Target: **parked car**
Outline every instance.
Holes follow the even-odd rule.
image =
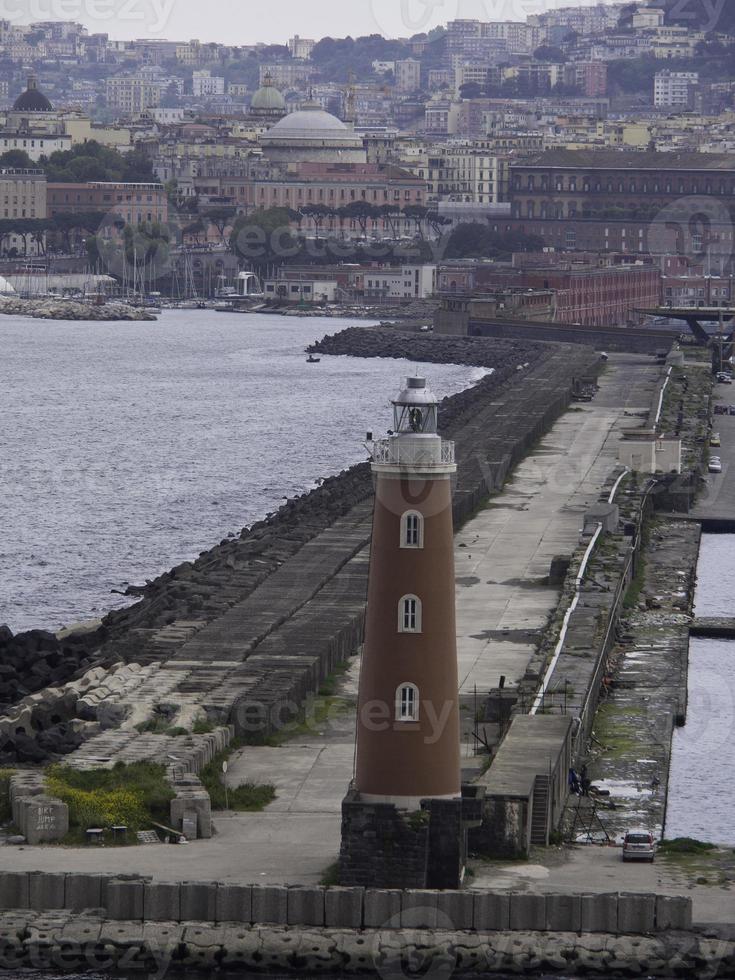
[[[721,438],[719,433],[712,433],[710,440],[710,447],[721,447]]]
[[[708,469],[710,473],[718,474],[722,472],[722,466],[721,461],[717,458],[711,458],[708,465]]]
[[[723,384],[732,384],[733,380],[731,376],[727,374],[719,372],[716,377],[717,382]]]
[[[646,860],[653,864],[656,847],[653,835],[648,830],[637,828],[626,832],[623,840],[622,855],[622,861],[635,860]]]

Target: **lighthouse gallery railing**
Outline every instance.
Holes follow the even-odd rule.
[[[454,441],[441,440],[440,450],[437,454],[435,442],[432,446],[424,446],[416,442],[403,442],[397,439],[384,439],[373,442],[371,449],[371,461],[378,464],[409,465],[414,466],[440,466],[455,463]]]

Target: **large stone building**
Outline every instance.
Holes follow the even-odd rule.
[[[47,192],[46,175],[42,170],[18,169],[0,169],[0,219],[40,219],[47,217]],[[0,246],[3,254],[22,252],[26,254],[37,254],[40,250],[40,242],[36,239],[13,232],[3,234]]]
[[[131,225],[165,223],[168,219],[168,204],[166,191],[162,184],[122,182],[89,182],[80,184],[64,183],[49,183],[48,188],[48,212],[50,216],[82,212],[104,212],[109,215],[111,220],[118,218]]]
[[[542,237],[547,245],[569,250],[582,249],[660,254],[708,255],[713,274],[722,272],[735,247],[735,240],[730,205],[735,192],[735,168],[731,158],[722,155],[691,153],[648,153],[624,154],[614,151],[550,151],[529,162],[512,164],[509,192],[512,221],[506,226]]]
[[[53,106],[47,97],[39,89],[35,75],[29,75],[26,90],[19,95],[5,117],[5,123],[0,134],[0,153],[15,149],[24,151],[34,162],[57,151],[70,149],[72,142],[72,136],[66,132],[62,116]]]

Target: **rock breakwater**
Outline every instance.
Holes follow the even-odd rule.
[[[156,316],[142,309],[119,303],[110,303],[103,305],[94,305],[90,303],[54,298],[30,299],[4,297],[0,299],[0,314],[26,316],[34,318],[62,320],[117,321],[156,321]]]

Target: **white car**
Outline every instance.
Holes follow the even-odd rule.
[[[716,458],[710,458],[708,466],[708,471],[711,473],[718,474],[722,472],[722,465],[720,460]]]
[[[627,832],[624,837],[622,851],[622,861],[637,860],[643,860],[654,863],[656,846],[653,836],[648,830],[636,828]]]

